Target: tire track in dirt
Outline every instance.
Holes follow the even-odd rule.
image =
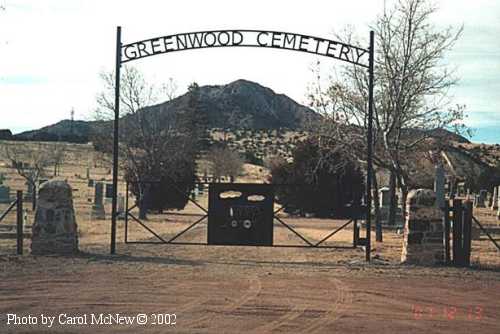
[[[223,316],[224,313],[228,313],[235,310],[243,305],[256,298],[256,297],[260,292],[262,288],[262,283],[260,279],[257,275],[255,275],[249,279],[249,286],[246,292],[239,298],[227,305],[220,308],[220,310],[215,310],[220,314],[213,314],[214,311],[210,310],[204,310],[204,312],[209,312],[211,313],[193,320],[191,320],[186,328],[194,328],[198,325],[204,322],[209,321],[213,323],[213,319]],[[213,330],[219,327],[212,327],[211,325],[210,329]]]
[[[291,308],[286,314],[273,321],[261,326],[259,326],[249,331],[249,333],[253,333],[257,334],[270,332],[299,317],[305,312],[305,305],[296,305],[292,307],[291,300],[287,297],[288,303]]]
[[[273,321],[254,328],[248,332],[257,334],[264,333],[270,333],[283,326],[293,326],[293,320],[303,317],[300,322],[304,326],[295,327],[293,331],[307,333],[314,333],[321,332],[327,326],[339,319],[343,315],[342,306],[352,304],[353,299],[352,294],[342,281],[330,278],[328,286],[333,286],[333,289],[329,289],[326,293],[335,295],[332,299],[333,303],[327,305],[331,305],[322,316],[314,320],[308,319],[303,315],[309,310],[313,311],[318,308],[319,304],[307,299],[301,299],[300,295],[295,298],[300,298],[300,302],[293,302],[291,297],[286,298],[290,310],[285,314]],[[300,287],[300,283],[293,285]],[[306,287],[301,287],[302,291]]]
[[[324,328],[337,320],[343,315],[342,306],[352,304],[353,297],[351,291],[347,287],[341,280],[337,279],[329,278],[329,280],[335,287],[336,297],[332,307],[322,316],[312,321],[309,325],[302,329],[302,332],[313,333],[317,333]]]

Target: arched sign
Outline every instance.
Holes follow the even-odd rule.
[[[111,254],[115,253],[116,247],[117,190],[118,182],[118,141],[120,86],[120,69],[122,64],[132,61],[156,55],[188,50],[198,49],[228,47],[252,47],[281,49],[308,53],[344,61],[368,69],[369,77],[369,93],[367,135],[367,185],[366,199],[367,203],[366,232],[366,261],[370,260],[371,210],[371,182],[373,169],[372,162],[372,134],[373,112],[373,91],[374,41],[374,32],[370,31],[370,44],[368,48],[363,48],[323,38],[295,33],[263,30],[247,30],[243,29],[202,31],[167,35],[124,44],[121,40],[121,27],[117,27],[115,97],[114,139],[113,148],[113,184],[111,242]]]
[[[144,40],[122,45],[121,63],[123,63],[159,54],[195,49],[223,47],[258,47],[282,49],[310,53],[333,58],[369,68],[369,50],[347,44],[318,37],[286,32],[257,30],[212,30],[168,35]]]

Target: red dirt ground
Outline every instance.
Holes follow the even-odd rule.
[[[81,247],[82,255],[74,257],[47,256],[46,257],[0,255],[0,333],[110,333],[119,331],[126,333],[425,333],[500,333],[500,270],[498,266],[485,266],[466,269],[454,268],[405,266],[398,264],[402,236],[386,231],[384,244],[375,244],[376,255],[371,264],[365,264],[362,249],[327,249],[138,245],[118,244],[118,255],[110,256],[107,249],[109,221],[94,222],[92,228],[82,226]],[[133,316],[142,313],[148,315],[148,325],[102,325],[90,324],[90,317],[101,313]],[[37,316],[38,325],[7,325],[7,313]],[[59,314],[70,316],[88,315],[87,325],[58,325]],[[154,314],[176,314],[176,325],[153,325]],[[318,221],[309,228],[301,227],[299,221],[296,226],[313,239],[320,239]],[[41,314],[55,316],[55,324],[50,328],[40,323]],[[277,241],[286,241],[291,238],[284,229],[277,229]],[[190,239],[203,238],[204,229],[195,228]],[[5,243],[0,243],[0,253],[13,252]],[[489,249],[491,258],[498,260],[498,254]],[[350,231],[338,237],[348,240]],[[147,235],[139,235],[139,239],[145,239]]]

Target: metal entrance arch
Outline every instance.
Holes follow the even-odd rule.
[[[367,137],[367,169],[366,192],[367,207],[366,226],[366,261],[370,261],[371,243],[371,182],[373,169],[372,158],[372,140],[374,71],[374,32],[370,30],[370,44],[368,48],[363,48],[340,42],[314,36],[278,31],[241,29],[201,31],[168,35],[147,39],[126,44],[122,44],[121,37],[121,27],[118,25],[116,33],[115,107],[113,153],[113,181],[110,252],[115,255],[116,249],[117,192],[118,182],[118,145],[120,82],[120,69],[122,64],[136,60],[160,54],[197,49],[224,47],[254,47],[280,49],[309,53],[327,57],[351,63],[357,66],[367,68],[369,76],[369,89]]]

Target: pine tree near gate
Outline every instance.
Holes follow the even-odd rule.
[[[279,185],[275,189],[278,204],[285,205],[285,212],[302,214],[311,213],[318,217],[332,217],[341,218],[347,216],[346,205],[359,205],[364,191],[363,175],[358,166],[339,151],[335,151],[328,153],[320,145],[318,140],[310,139],[297,146],[293,154],[293,163],[284,162],[271,167],[272,183]],[[328,150],[332,149],[330,144]]]

